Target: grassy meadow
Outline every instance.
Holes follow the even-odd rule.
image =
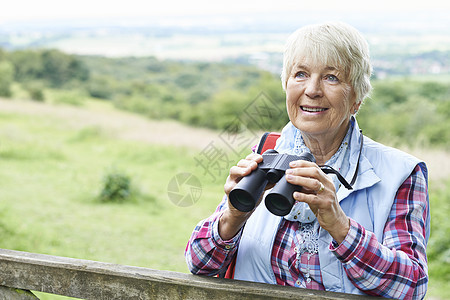
[[[63,105],[55,110],[60,112],[56,115],[35,111],[40,104],[20,102],[24,110],[31,105],[29,112],[13,112],[0,109],[0,230],[1,248],[77,258],[182,272],[187,272],[183,254],[186,243],[195,224],[215,208],[223,190],[222,184],[201,180],[203,187],[201,199],[197,205],[190,207],[178,207],[168,199],[167,186],[172,177],[181,172],[195,172],[195,161],[193,157],[201,151],[195,147],[171,146],[118,138],[118,131],[98,125],[87,125],[90,116],[71,116]],[[124,202],[103,202],[99,199],[105,175],[113,171],[128,175],[131,180],[132,195]],[[94,115],[105,117],[109,112],[98,112]]]
[[[221,133],[170,124],[158,127],[156,123],[125,112],[119,112],[107,103],[92,101],[80,107],[2,99],[0,103],[0,230],[1,248],[129,265],[188,273],[184,260],[185,245],[195,224],[213,211],[221,197],[226,174],[220,174],[218,181],[206,176],[198,167],[195,159],[208,143],[216,138]],[[201,199],[191,207],[181,207],[173,204],[168,198],[167,187],[173,176],[183,172],[190,172],[199,177],[202,185]],[[103,202],[99,197],[104,185],[103,180],[111,171],[127,175],[131,180],[131,196],[122,202]],[[432,212],[436,222],[443,221],[448,218],[450,193],[447,179],[442,178],[432,182],[431,203],[444,208]],[[440,268],[430,263],[431,280],[428,299],[444,299],[450,295],[446,287],[448,274],[433,273],[432,267]],[[441,238],[448,234],[448,227],[435,223],[436,227]],[[36,293],[43,299],[59,299],[64,297]],[[436,238],[432,243],[439,244],[440,239]],[[437,251],[432,255],[439,256],[441,252]],[[155,137],[155,131],[161,134]]]

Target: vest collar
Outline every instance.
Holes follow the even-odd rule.
[[[375,174],[373,166],[366,157],[363,148],[359,162],[359,167],[358,171],[357,178],[353,186],[353,190],[349,190],[343,187],[338,190],[337,195],[339,202],[345,198],[353,192],[367,188],[372,186],[382,180]],[[349,166],[347,174],[342,174],[348,182],[350,182],[357,167],[357,163],[361,144],[363,137],[367,142],[367,137],[362,136],[360,133],[360,129],[356,120],[352,115],[350,122],[354,123],[350,145],[350,151]]]
[[[363,149],[360,159],[358,172],[356,181],[353,186],[353,190],[348,190],[344,187],[338,189],[337,196],[340,202],[352,193],[372,186],[382,180],[376,174],[372,165],[366,157]],[[361,141],[360,128],[354,116],[352,116],[350,120],[353,124],[353,130],[351,134],[350,151],[349,166],[347,174],[340,174],[349,182],[350,182],[356,169],[360,148]],[[298,129],[290,122],[283,128],[281,136],[277,141],[275,149],[276,150],[281,153],[290,153],[294,146],[295,137]],[[365,142],[369,138],[365,137]]]

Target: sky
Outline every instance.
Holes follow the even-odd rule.
[[[124,1],[98,0],[68,0],[64,1],[58,0],[13,0],[2,3],[0,10],[0,22],[11,21],[20,21],[46,19],[94,18],[146,16],[176,16],[216,14],[256,13],[292,11],[316,11],[369,12],[393,12],[406,13],[410,11],[436,10],[437,11],[450,10],[450,1],[442,0],[374,0],[370,1],[352,0],[325,0],[317,1],[311,0],[307,1],[301,0],[294,1],[290,0],[229,0],[225,1],[195,0],[186,1],[182,0],[128,0]]]

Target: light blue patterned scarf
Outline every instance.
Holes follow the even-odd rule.
[[[351,139],[351,133],[354,127],[354,123],[352,118],[347,133],[338,150],[326,163],[343,175],[347,174],[349,167],[349,161],[350,151],[349,151]],[[317,219],[307,203],[300,202],[296,202],[289,214],[284,217],[286,220],[293,221],[297,221],[303,223],[310,223]],[[295,133],[293,149],[291,154],[299,155],[305,152],[311,152],[309,148],[305,144],[302,136],[300,130],[297,129]],[[340,183],[336,176],[330,175],[335,185],[336,193],[340,187]]]

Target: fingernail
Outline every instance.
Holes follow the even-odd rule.
[[[286,174],[292,174],[293,172],[293,170],[291,169],[287,169],[286,172]]]
[[[293,178],[293,176],[288,174],[287,176],[286,174],[286,180],[292,180]]]

